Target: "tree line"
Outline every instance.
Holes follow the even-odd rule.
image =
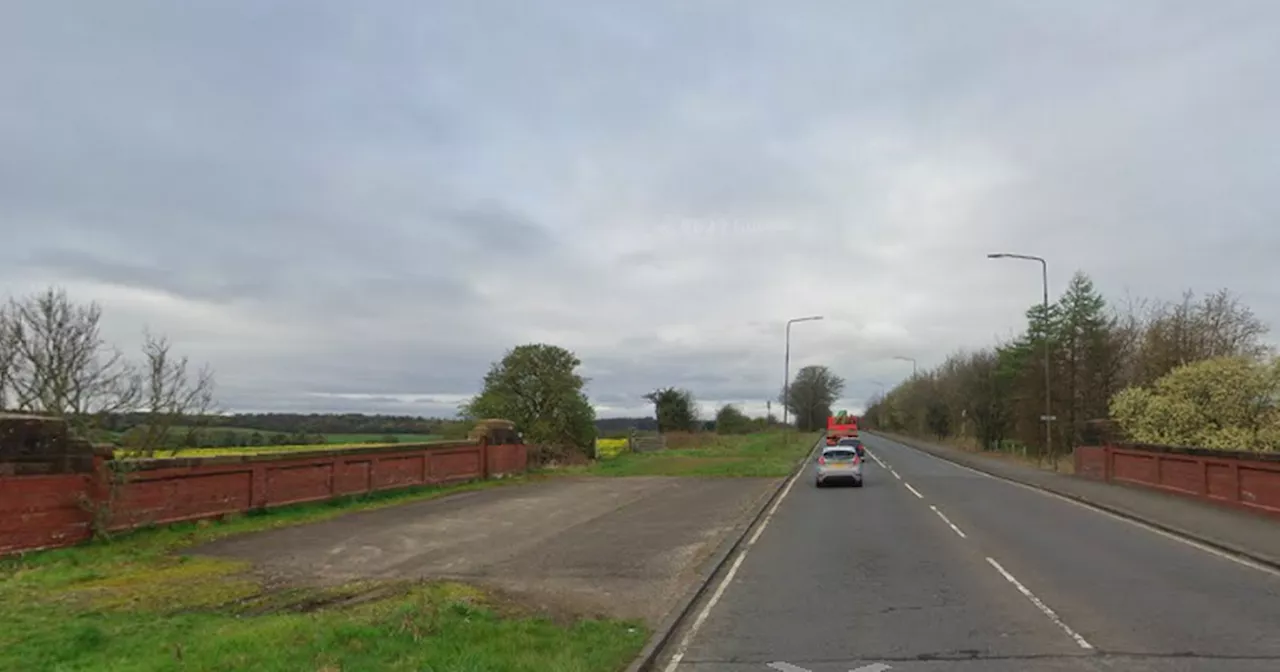
[[[1265,340],[1270,329],[1228,289],[1199,297],[1187,290],[1178,301],[1131,300],[1116,304],[1107,301],[1084,272],[1076,272],[1062,295],[1046,309],[1039,304],[1026,311],[1027,326],[1017,338],[983,349],[955,352],[939,365],[918,374],[873,399],[863,418],[870,427],[974,442],[987,450],[1019,445],[1053,461],[1084,441],[1095,441],[1100,419],[1116,438],[1137,441],[1206,441],[1188,430],[1188,423],[1211,427],[1219,415],[1236,413],[1222,406],[1225,397],[1211,398],[1204,384],[1217,371],[1238,370],[1237,382],[1250,376],[1266,381],[1273,350]],[[1256,383],[1233,407],[1251,408],[1255,419],[1267,417],[1275,395]],[[1167,382],[1201,361],[1209,367],[1196,370],[1200,386]],[[1049,437],[1045,437],[1046,372],[1050,401]],[[1176,427],[1180,435],[1152,431],[1153,426]],[[1181,414],[1180,424],[1169,424],[1170,414]],[[1050,439],[1053,455],[1045,454],[1046,438]],[[1238,447],[1262,445],[1243,440]]]
[[[460,407],[460,414],[470,421],[488,418],[503,418],[513,421],[529,442],[556,453],[572,450],[590,451],[598,435],[595,413],[584,391],[587,380],[577,371],[582,362],[573,352],[552,344],[537,343],[518,346],[507,351],[501,360],[493,363],[484,380],[481,392]],[[642,396],[654,406],[653,427],[662,433],[709,431],[725,434],[747,433],[777,426],[777,418],[772,415],[752,418],[735,404],[723,404],[710,419],[701,417],[695,394],[687,388],[669,386],[656,389]],[[801,369],[778,398],[796,419],[798,429],[808,431],[824,427],[832,406],[843,390],[845,381],[823,366],[810,366]],[[628,429],[623,420],[610,427],[610,433]],[[550,459],[551,455],[537,458]]]
[[[576,371],[582,363],[574,353],[553,344],[537,343],[512,347],[484,376],[480,393],[459,407],[459,419],[439,419],[393,415],[272,413],[222,413],[215,402],[215,379],[209,367],[194,368],[185,357],[174,355],[169,340],[144,332],[140,355],[131,358],[101,338],[101,308],[97,303],[77,304],[61,289],[53,288],[25,297],[11,298],[0,309],[0,410],[35,413],[66,418],[76,432],[98,441],[116,443],[140,454],[185,448],[322,443],[332,434],[383,435],[390,442],[396,434],[432,434],[452,438],[464,436],[479,418],[511,419],[529,442],[553,450],[591,450],[597,435],[638,429],[665,432],[713,431],[728,434],[752,432],[778,425],[774,415],[752,418],[736,405],[723,404],[711,418],[701,418],[693,392],[672,386],[641,395],[654,406],[653,418],[599,420],[584,390],[587,381]],[[803,368],[779,397],[802,430],[821,428],[845,382],[823,366]]]

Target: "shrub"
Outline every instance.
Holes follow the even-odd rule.
[[[1280,450],[1280,358],[1264,364],[1247,358],[1225,357],[1194,362],[1177,368],[1156,381],[1151,388],[1128,388],[1117,394],[1111,401],[1110,412],[1130,440],[1145,443],[1191,446],[1218,449],[1266,451]]]

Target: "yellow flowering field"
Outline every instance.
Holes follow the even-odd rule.
[[[627,438],[599,439],[596,440],[596,454],[599,459],[606,459],[615,457],[626,451],[628,444]]]

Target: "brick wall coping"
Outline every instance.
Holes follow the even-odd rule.
[[[1158,453],[1187,455],[1200,457],[1228,459],[1259,462],[1280,463],[1280,452],[1263,452],[1239,450],[1230,450],[1212,449],[1183,446],[1172,446],[1156,444],[1134,443],[1115,443],[1108,446],[1117,449],[1133,450]]]

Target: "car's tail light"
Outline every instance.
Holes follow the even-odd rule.
[[[819,465],[824,465],[826,464],[826,460],[825,456],[820,456],[817,461]]]

